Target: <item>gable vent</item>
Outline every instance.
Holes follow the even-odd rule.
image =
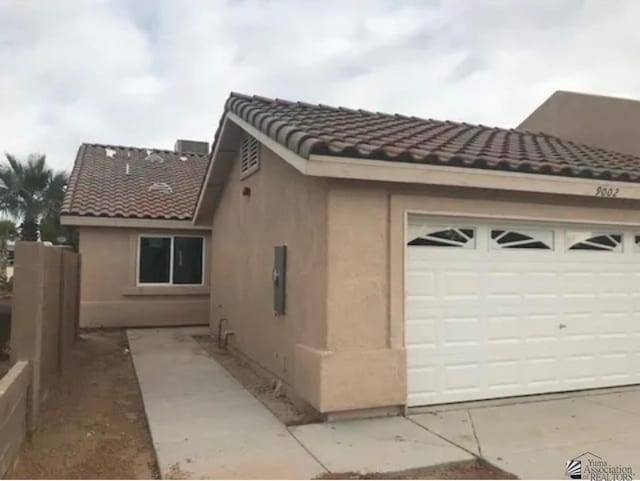
[[[245,135],[242,140],[240,149],[241,169],[241,178],[245,178],[259,169],[259,150],[260,144],[256,139],[248,134]]]

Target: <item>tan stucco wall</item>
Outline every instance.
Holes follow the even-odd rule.
[[[636,100],[562,91],[557,91],[544,102],[518,126],[518,130],[528,130],[536,132],[543,132],[577,142],[619,152],[636,155],[640,155],[640,137],[638,133],[638,126],[640,122],[640,102]]]
[[[233,331],[232,345],[291,386],[298,395],[324,414],[404,405],[406,401],[406,357],[404,337],[404,263],[406,215],[417,211],[434,215],[531,220],[568,221],[586,223],[619,223],[640,225],[640,201],[519,193],[513,192],[306,177],[263,146],[261,171],[241,181],[236,161],[214,216],[212,240],[212,276],[211,329],[216,334],[220,317],[229,319],[227,329]],[[289,248],[286,316],[275,317],[272,312],[272,288],[273,246],[285,243]],[[251,197],[242,196],[243,186],[251,187]]]
[[[404,265],[406,217],[408,213],[427,213],[436,215],[523,220],[543,220],[588,223],[640,225],[640,201],[529,194],[472,189],[417,186],[402,184],[332,180],[328,186],[328,308],[327,313],[328,343],[326,352],[298,348],[305,365],[321,365],[315,370],[321,372],[319,386],[313,394],[319,397],[320,405],[331,411],[357,409],[404,404],[406,399],[406,354],[404,348]]]
[[[385,357],[384,369],[376,365],[361,373],[352,359],[340,367],[338,377],[351,379],[352,391],[348,394],[353,403],[366,408],[366,400],[360,397],[359,392],[371,392],[376,384],[368,385],[367,378],[383,383],[386,389],[385,397],[378,395],[377,400],[387,399],[389,403],[404,404],[406,396],[406,375],[404,345],[404,265],[406,215],[410,213],[427,213],[447,216],[560,221],[640,225],[640,203],[636,201],[528,194],[459,188],[428,187],[385,183],[332,181],[329,192],[329,206],[336,205],[329,212],[329,260],[329,305],[340,306],[340,310],[328,315],[329,333],[339,332],[340,343],[351,343],[353,348],[360,347],[362,364],[374,365],[373,359]],[[340,319],[339,312],[348,312],[348,322]],[[333,257],[337,244],[341,246],[339,256]],[[367,341],[363,342],[365,332]]]
[[[82,255],[81,268],[81,284],[80,327],[148,326],[207,324],[208,320],[209,298],[209,276],[210,236],[208,231],[124,228],[116,227],[79,227],[79,251]],[[205,235],[205,285],[201,287],[182,286],[136,287],[138,238],[139,234],[196,235]]]
[[[227,318],[224,328],[235,333],[229,343],[289,385],[294,384],[296,365],[295,346],[301,344],[316,349],[324,349],[326,345],[326,322],[327,194],[326,181],[305,177],[262,145],[260,170],[245,179],[240,181],[239,162],[234,163],[213,220],[211,268],[212,289],[211,306],[211,326],[213,333],[217,333],[219,319]],[[287,245],[286,313],[282,316],[274,316],[272,273],[274,262],[274,247],[278,245]],[[300,387],[304,398],[313,385]],[[242,196],[243,187],[251,188],[251,196]]]
[[[404,402],[405,384],[405,355],[402,346],[391,346],[389,334],[389,197],[385,188],[367,185],[358,186],[352,182],[331,182],[328,193],[328,223],[327,330],[327,348],[323,351],[310,349],[306,346],[298,345],[299,361],[319,365],[315,390],[317,396],[311,402],[322,411],[341,411],[399,405]],[[314,380],[314,373],[304,373]]]

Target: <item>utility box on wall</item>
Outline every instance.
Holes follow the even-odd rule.
[[[286,262],[287,246],[274,246],[274,265],[272,273],[274,301],[273,305],[274,313],[277,316],[285,314],[286,282]]]

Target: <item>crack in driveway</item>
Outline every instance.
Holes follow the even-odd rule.
[[[466,410],[469,420],[471,424],[473,435],[477,446],[478,454],[481,458],[483,456],[482,451],[481,445],[476,430],[473,418],[471,412],[471,410]]]

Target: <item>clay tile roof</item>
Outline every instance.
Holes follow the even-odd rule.
[[[339,156],[387,161],[394,161],[488,169],[635,182],[640,182],[640,157],[609,151],[543,134],[461,123],[357,110],[232,93],[226,103],[226,110],[236,115],[276,141],[306,158],[315,155]]]
[[[191,219],[201,184],[205,175],[208,162],[208,155],[164,150],[93,144],[82,144],[79,149],[62,207],[62,213],[67,215],[184,220]]]

